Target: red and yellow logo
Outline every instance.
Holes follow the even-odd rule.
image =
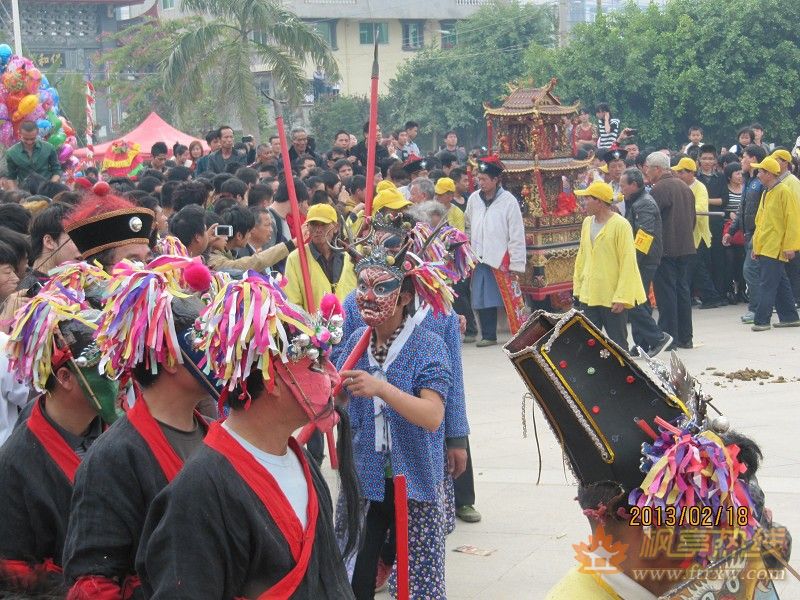
[[[579,564],[579,572],[590,574],[611,574],[621,572],[621,563],[625,560],[628,544],[616,541],[606,533],[602,525],[598,525],[594,534],[590,535],[588,543],[582,543],[573,545],[575,552],[575,557]]]

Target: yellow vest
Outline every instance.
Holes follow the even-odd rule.
[[[711,247],[712,236],[709,225],[709,217],[705,216],[697,215],[696,222],[693,232],[694,242],[695,247],[698,248],[701,241],[705,242],[707,247]],[[695,181],[689,186],[694,195],[696,212],[709,212],[709,198],[706,186],[696,178]]]
[[[321,299],[327,293],[334,293],[342,302],[349,293],[355,289],[357,282],[352,262],[349,255],[345,253],[342,271],[338,281],[332,284],[328,280],[322,268],[312,254],[310,248],[306,247],[313,297],[315,306],[310,308],[306,306],[306,301],[303,289],[303,282],[300,264],[299,251],[296,249],[291,252],[286,260],[285,275],[287,279],[287,284],[284,290],[289,301],[302,307],[310,313],[318,310]]]
[[[785,179],[763,194],[755,219],[755,232],[753,238],[753,250],[755,254],[765,256],[786,262],[783,251],[800,251],[800,198],[791,189]]]
[[[582,573],[575,567],[566,574],[548,593],[545,600],[621,600],[619,596],[606,584],[598,577],[588,574]]]
[[[459,208],[452,204],[448,211],[447,216],[448,223],[453,227],[465,233],[466,231],[465,213]]]
[[[594,240],[591,240],[591,224],[594,217],[588,217],[583,221],[579,248],[574,270],[573,293],[582,302],[590,306],[598,306],[611,307],[613,303],[622,303],[627,308],[646,302],[646,297],[636,259],[636,253],[631,225],[624,217],[614,213],[604,225]]]

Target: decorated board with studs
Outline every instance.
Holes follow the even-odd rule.
[[[641,483],[643,474],[640,468],[642,443],[653,441],[647,430],[653,429],[656,416],[671,422],[688,415],[688,410],[678,398],[668,392],[659,381],[637,365],[625,351],[608,339],[580,312],[570,311],[562,315],[536,311],[522,328],[504,347],[506,352],[539,404],[566,453],[575,474],[583,485],[608,480],[635,487]]]

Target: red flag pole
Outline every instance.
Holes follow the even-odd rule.
[[[394,475],[394,484],[395,521],[396,543],[397,589],[397,600],[409,600],[410,596],[409,557],[408,524],[408,512],[407,483],[404,475]]]
[[[305,243],[302,232],[301,218],[289,156],[288,145],[284,125],[282,106],[277,100],[272,99],[274,108],[276,124],[281,147],[281,154],[291,208],[294,215],[293,224],[293,234],[296,240],[299,257],[307,310],[310,314],[316,310],[311,282]]]
[[[377,26],[374,31],[374,51],[371,80],[369,123],[367,141],[367,167],[364,214],[366,219],[371,218],[374,189],[377,135],[379,66],[378,65],[378,31]],[[342,366],[341,371],[351,370],[366,351],[371,337],[371,328],[367,327],[362,336]],[[332,468],[338,468],[338,457],[334,444],[332,432],[327,432],[326,439],[329,450]],[[313,423],[309,423],[301,431],[297,438],[298,444],[303,445],[310,439],[315,427]],[[285,170],[288,159],[285,148],[285,137],[281,121],[279,131]],[[343,381],[338,384],[332,391],[334,398],[341,392]],[[301,269],[305,260],[305,251],[301,255]],[[304,282],[307,275],[307,263],[303,274]],[[306,282],[306,289],[310,290],[310,285]],[[290,193],[294,193],[292,184]]]
[[[379,77],[378,54],[378,30],[376,26],[375,32],[374,51],[371,79],[370,102],[369,123],[367,145],[367,166],[364,213],[365,218],[370,218],[372,214],[372,204],[374,193],[375,167],[376,155],[378,106],[378,89]]]

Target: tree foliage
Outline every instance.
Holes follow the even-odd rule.
[[[310,113],[310,127],[318,143],[325,147],[332,143],[336,131],[343,129],[353,133],[359,138],[364,123],[369,114],[369,101],[366,97],[348,96],[329,96],[316,101]]]
[[[184,9],[194,10],[206,17],[194,27],[182,30],[166,55],[165,83],[174,90],[173,99],[180,107],[190,106],[201,95],[204,85],[209,85],[218,108],[229,111],[237,117],[246,131],[255,131],[258,127],[258,107],[263,101],[258,94],[251,66],[260,65],[270,72],[278,89],[276,94],[295,105],[302,99],[308,86],[303,69],[305,61],[320,64],[334,80],[338,75],[338,67],[324,38],[276,0],[183,0]]]
[[[314,103],[309,116],[309,124],[318,144],[318,148],[326,148],[332,144],[336,131],[345,130],[361,139],[364,123],[369,119],[369,99],[364,96],[344,96],[338,95],[324,97]],[[380,97],[378,106],[379,114],[379,123],[384,134],[388,134],[394,128],[402,126],[402,122],[395,123],[390,120],[390,114],[392,110],[392,99],[388,97]]]
[[[765,126],[768,140],[789,143],[797,134],[797,116],[800,111],[800,42],[793,13],[779,0],[763,0],[757,3],[746,0],[670,0],[662,9],[654,4],[643,9],[631,4],[620,10],[599,16],[595,23],[575,26],[569,46],[556,49],[533,46],[526,52],[525,65],[542,82],[555,75],[559,80],[558,93],[569,100],[580,99],[589,106],[601,101],[608,101],[625,126],[638,128],[641,141],[650,145],[667,144],[673,146],[686,140],[687,128],[695,123],[703,127],[706,140],[721,144],[734,143],[736,129],[756,121]]]
[[[105,53],[99,58],[107,66],[110,77],[108,81],[108,94],[111,102],[120,102],[125,113],[121,126],[122,131],[128,131],[138,125],[151,111],[155,111],[168,122],[192,134],[201,135],[211,128],[219,125],[220,118],[225,118],[207,87],[187,106],[179,107],[175,100],[175,91],[164,78],[165,59],[181,33],[194,28],[202,21],[196,18],[170,20],[148,20],[125,29],[111,37],[117,46]],[[104,84],[98,80],[97,85]]]
[[[482,102],[486,101],[495,102],[507,92],[506,83],[526,75],[522,58],[531,43],[536,42],[544,47],[553,43],[556,23],[552,7],[502,0],[496,0],[483,6],[474,15],[456,25],[457,41],[455,48],[447,49],[428,47],[401,66],[396,76],[389,84],[393,122],[401,123],[408,119],[419,120],[424,132],[441,134],[451,128],[457,128],[463,132],[477,134],[484,126]]]

